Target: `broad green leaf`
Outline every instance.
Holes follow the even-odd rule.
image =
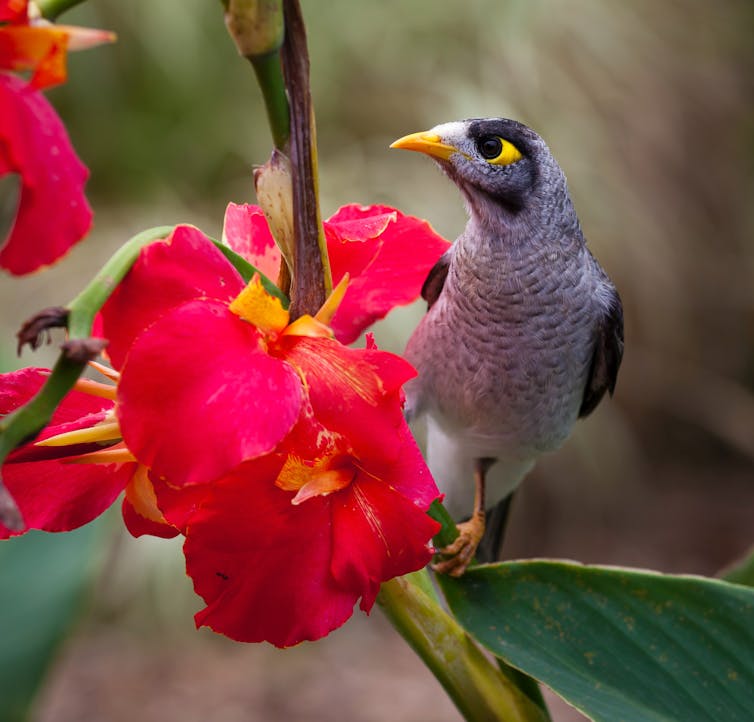
[[[754,587],[754,547],[741,559],[736,561],[721,573],[721,578],[729,582],[747,586]]]
[[[542,682],[594,720],[608,722],[750,722],[754,717],[754,590],[703,577],[661,575],[649,572],[548,561],[530,561],[486,565],[469,570],[462,579],[439,578],[449,606],[462,625],[484,646],[514,666]]]
[[[73,532],[54,534],[33,531],[23,536],[0,542],[0,718],[5,722],[20,722],[27,719],[29,708],[59,645],[77,615],[83,593],[91,576],[94,558],[104,531],[98,521]]]

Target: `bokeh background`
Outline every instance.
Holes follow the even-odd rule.
[[[466,223],[458,193],[423,157],[386,150],[392,139],[451,119],[497,115],[521,119],[545,137],[564,169],[590,246],[621,291],[626,315],[626,354],[615,397],[580,425],[562,450],[539,463],[517,498],[505,550],[509,557],[550,556],[654,568],[669,572],[714,574],[754,543],[754,91],[753,5],[745,0],[654,2],[650,0],[544,0],[406,1],[302,0],[310,38],[313,92],[318,124],[323,214],[347,202],[386,203],[428,219],[439,232],[452,240]],[[70,82],[49,92],[91,174],[89,190],[97,224],[90,237],[55,268],[27,279],[0,278],[0,367],[50,363],[51,349],[16,359],[13,334],[22,320],[43,306],[67,302],[122,241],[148,226],[190,221],[217,238],[227,202],[254,202],[250,168],[265,161],[272,146],[255,80],[225,33],[219,3],[190,0],[92,0],[64,16],[64,22],[116,30],[118,44],[70,56]],[[192,627],[191,614],[200,607],[183,572],[178,544],[154,540],[133,540],[114,528],[103,536],[101,569],[75,632],[60,651],[36,706],[36,722],[309,720],[456,720],[460,718],[433,679],[375,610],[370,619],[358,617],[324,641],[281,652],[263,645],[241,646]],[[393,313],[376,331],[380,346],[399,352],[424,308],[419,304]],[[556,701],[556,720],[581,719]],[[6,181],[1,187],[7,212],[14,191]]]

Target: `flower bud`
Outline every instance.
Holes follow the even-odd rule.
[[[282,44],[284,33],[284,26],[282,0],[224,0],[226,26],[241,55],[251,59],[271,53],[278,50]]]

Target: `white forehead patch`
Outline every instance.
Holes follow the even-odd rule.
[[[462,140],[466,138],[467,132],[467,124],[460,121],[454,121],[441,124],[432,128],[428,133],[438,135],[445,143],[457,144]]]

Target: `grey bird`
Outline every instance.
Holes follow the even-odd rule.
[[[608,390],[612,395],[623,353],[623,314],[620,298],[612,282],[587,248],[567,187],[565,175],[540,136],[523,124],[509,119],[491,118],[451,122],[396,140],[391,147],[419,151],[431,156],[462,193],[469,218],[464,231],[430,271],[421,292],[429,308],[408,342],[405,355],[419,373],[406,387],[408,421],[427,415],[427,462],[454,519],[469,519],[459,525],[460,537],[444,550],[435,570],[457,576],[463,574],[477,551],[480,562],[496,559],[510,497],[540,455],[558,448],[568,437],[576,420],[591,413]]]

